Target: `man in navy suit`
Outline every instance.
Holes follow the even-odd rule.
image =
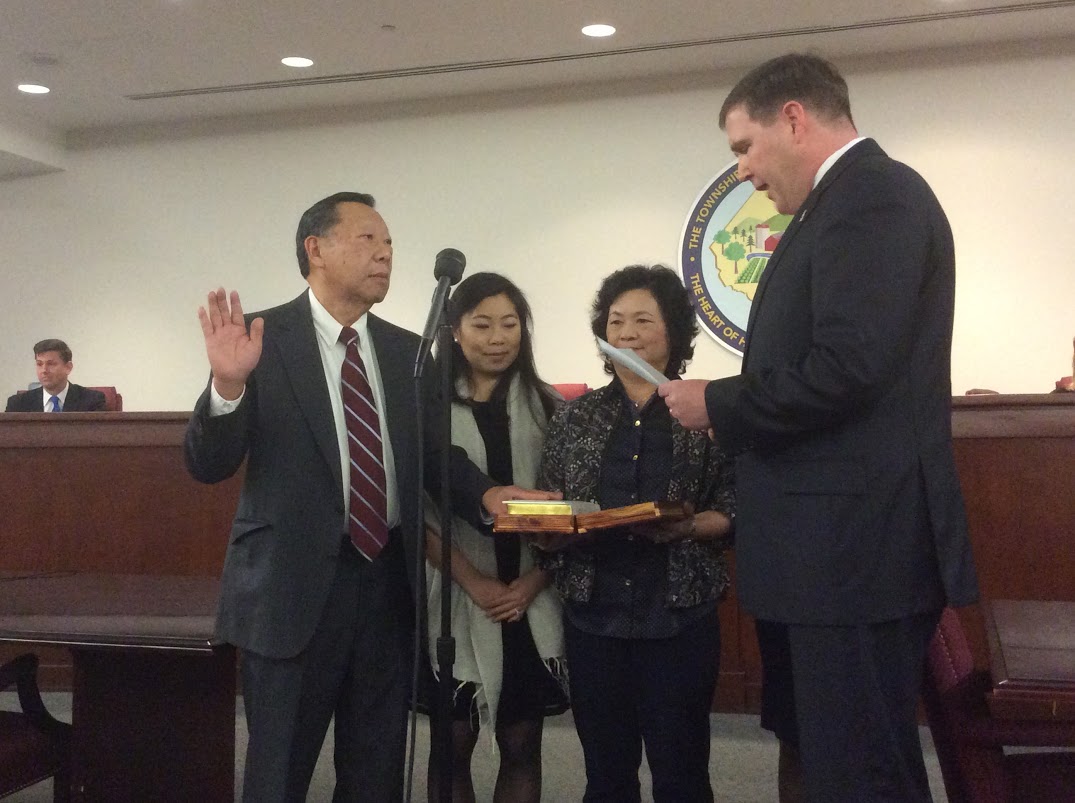
[[[18,393],[8,398],[5,412],[77,412],[100,411],[105,409],[106,399],[103,393],[68,382],[68,378],[73,368],[72,351],[64,341],[53,338],[39,341],[34,347],[37,376],[41,387],[22,393]]]
[[[246,462],[244,483],[226,554],[217,624],[218,637],[242,649],[242,681],[249,736],[243,797],[249,803],[304,800],[330,719],[335,721],[336,802],[389,803],[401,800],[414,611],[413,588],[425,588],[415,575],[416,560],[424,554],[424,531],[419,527],[417,415],[420,407],[412,378],[420,338],[373,315],[369,310],[387,295],[392,271],[392,238],[370,195],[340,192],[315,204],[302,215],[296,235],[297,258],[309,290],[281,306],[244,318],[237,292],[212,291],[199,314],[213,376],[195,407],[186,437],[186,461],[192,477],[214,483],[231,476]],[[383,454],[388,541],[372,560],[356,549],[348,535],[349,508],[359,509],[369,497],[355,498],[349,481],[352,470],[340,383],[346,347],[338,340],[346,326],[357,331],[360,355],[377,408]],[[501,513],[506,498],[551,498],[551,494],[495,485],[459,451],[452,450],[451,493],[459,514],[479,521],[484,509]],[[441,439],[434,372],[427,372],[421,392],[425,419],[424,459],[426,488],[438,491]]]
[[[741,375],[708,382],[698,380],[669,383],[659,388],[673,415],[689,428],[707,429],[737,457],[737,583],[740,603],[760,621],[768,713],[787,711],[777,735],[799,745],[806,799],[813,801],[928,801],[930,796],[918,738],[915,712],[928,642],[944,605],[966,605],[977,599],[976,581],[952,450],[950,422],[950,358],[954,300],[954,250],[950,226],[932,190],[916,172],[888,157],[874,141],[857,136],[845,82],[832,65],[814,56],[792,54],[769,61],[746,75],[726,98],[719,117],[743,178],[769,194],[779,212],[794,217],[767,265],[752,306]]]

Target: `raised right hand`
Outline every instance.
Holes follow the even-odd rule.
[[[260,358],[264,325],[263,319],[257,318],[252,321],[248,332],[245,324],[242,307],[237,291],[230,292],[230,301],[223,287],[209,293],[206,307],[199,307],[198,313],[216,390],[223,398],[231,400],[237,398],[242,394],[249,376]]]

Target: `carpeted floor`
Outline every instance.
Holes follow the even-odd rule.
[[[776,803],[775,771],[777,748],[775,740],[758,727],[758,717],[747,715],[714,714],[712,719],[711,777],[716,799],[728,803]],[[547,720],[543,745],[543,801],[562,803],[581,800],[585,783],[581,753],[570,714]],[[488,751],[486,742],[480,742],[473,759],[473,772],[478,801],[491,801],[496,772],[496,758]],[[419,716],[412,796],[414,803],[426,803],[425,770],[429,747],[428,720]],[[331,801],[334,779],[330,732],[314,776],[308,800],[312,802]],[[946,803],[939,767],[928,729],[922,727],[921,735],[935,803]],[[240,699],[236,727],[236,795],[240,794],[244,752],[246,744],[246,728]],[[51,782],[45,782],[5,799],[5,803],[49,803],[52,799]],[[44,694],[47,707],[59,718],[70,722],[70,694]],[[641,776],[643,803],[651,803],[648,772],[643,761]],[[11,693],[0,694],[0,709],[18,710],[17,698]]]

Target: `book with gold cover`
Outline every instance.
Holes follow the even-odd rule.
[[[504,504],[509,514],[546,515],[554,515],[567,514],[574,515],[599,511],[600,507],[596,503],[584,501],[556,500],[506,500]]]
[[[494,532],[539,532],[569,534],[575,533],[580,534],[618,526],[664,520],[673,522],[689,516],[689,507],[683,502],[656,501],[602,510],[574,513],[562,511],[545,513],[510,513],[497,515],[494,524]],[[559,504],[570,505],[574,503],[565,502]],[[554,509],[551,504],[546,509]]]

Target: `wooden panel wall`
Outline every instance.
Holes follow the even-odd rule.
[[[189,478],[182,463],[182,441],[189,413],[75,413],[56,416],[45,414],[0,414],[0,484],[2,488],[0,570],[35,571],[89,570],[149,574],[216,575],[220,570],[239,489],[239,477],[215,486],[202,486]],[[957,397],[952,401],[956,459],[965,497],[972,541],[983,597],[1075,600],[1075,397],[1059,395]],[[751,618],[735,603],[734,588],[721,607],[722,646],[721,671],[715,703],[716,711],[757,712],[760,695],[760,664]],[[980,665],[987,665],[984,629],[976,606],[961,612]],[[43,656],[43,684],[53,687],[64,682],[70,665],[63,650]],[[18,652],[9,645],[0,647],[0,659]]]
[[[0,544],[0,570],[33,572],[74,570],[140,574],[200,575],[217,576],[220,572],[239,489],[240,477],[210,487],[191,480],[183,465],[182,444],[189,413],[131,413],[0,414]],[[69,687],[70,657],[64,649],[35,649],[42,658],[41,678],[44,688]],[[0,645],[0,661],[26,650],[24,645]]]

